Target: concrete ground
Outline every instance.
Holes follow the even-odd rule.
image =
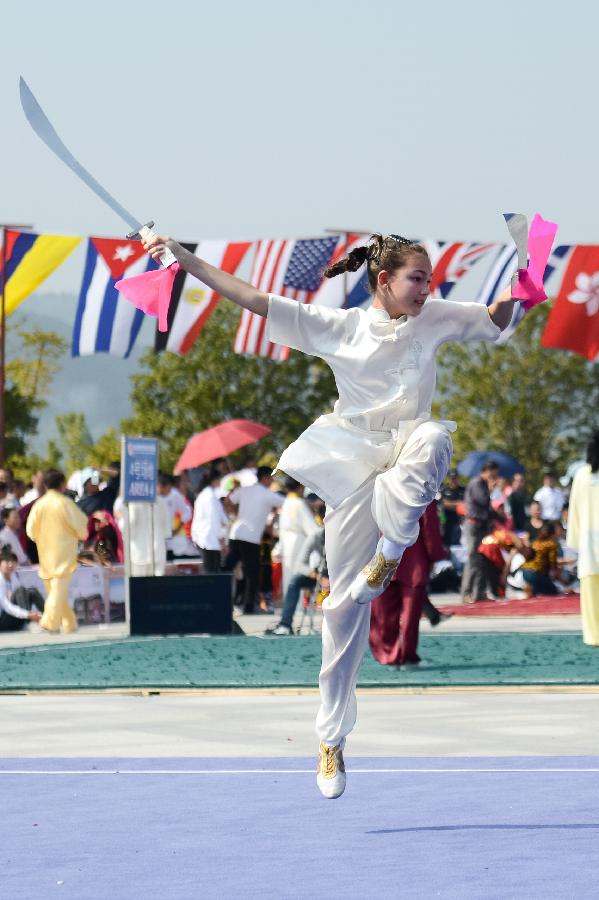
[[[0,757],[248,757],[311,756],[315,751],[314,721],[319,697],[315,691],[216,691],[191,694],[130,695],[100,694],[0,696]],[[599,729],[599,692],[581,691],[422,691],[359,691],[357,727],[348,741],[347,752],[354,756],[445,756],[596,755]]]
[[[318,703],[317,689],[309,691],[200,691],[193,693],[104,693],[0,695],[0,754],[5,757],[81,756],[166,757],[310,756],[314,753],[316,742],[313,725]],[[360,690],[357,727],[348,742],[348,754],[356,756],[411,756],[596,755],[599,729],[599,691],[592,688],[568,689],[496,689],[472,690]],[[438,633],[485,631],[580,631],[579,616],[512,618],[468,618],[455,616],[434,629]],[[68,638],[32,631],[1,636],[0,648],[100,640],[126,636],[123,624],[105,626],[87,626]],[[261,634],[276,616],[240,616],[238,622],[248,634]],[[438,604],[456,602],[447,594],[432,598]],[[430,624],[422,622],[422,632],[430,630]],[[319,613],[314,624],[320,628]]]

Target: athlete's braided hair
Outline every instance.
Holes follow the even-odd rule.
[[[384,237],[380,234],[376,233],[371,236],[368,245],[356,247],[350,251],[348,255],[327,268],[323,273],[325,278],[331,278],[348,271],[355,272],[366,262],[369,287],[372,294],[376,291],[378,275],[383,270],[392,272],[405,266],[410,257],[415,254],[420,254],[429,259],[428,254],[424,246],[415,241],[394,234]]]

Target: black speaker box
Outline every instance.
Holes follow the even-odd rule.
[[[232,581],[230,574],[206,574],[201,575],[150,576],[130,577],[130,632],[137,635],[205,633],[218,635],[231,634],[233,630],[233,607],[231,587]]]

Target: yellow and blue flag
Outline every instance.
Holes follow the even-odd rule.
[[[7,316],[54,271],[62,264],[82,239],[78,236],[70,236],[41,234],[4,230],[5,244],[2,256],[4,264],[4,276],[5,310]],[[0,261],[0,279],[2,263]]]

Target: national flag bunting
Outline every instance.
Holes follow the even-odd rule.
[[[328,279],[324,279],[321,286],[311,299],[311,305],[325,306],[331,308],[352,308],[363,305],[372,298],[369,292],[365,265],[355,272],[350,272]],[[353,249],[368,243],[370,237],[351,233],[339,237],[337,245],[331,258],[327,265],[331,265],[349,254]]]
[[[517,252],[514,244],[500,246],[476,298],[477,302],[490,306],[501,292],[510,285],[511,278],[517,269]]]
[[[423,242],[429,253],[433,267],[430,296],[439,299],[446,299],[460,279],[464,277],[477,262],[483,258],[493,249],[497,247],[497,243],[458,242],[454,243],[442,242],[437,243],[436,253],[432,253],[430,247],[431,241]]]
[[[557,296],[541,340],[541,345],[545,347],[553,347],[572,351],[590,360],[599,359],[599,246],[587,245],[579,245],[573,249],[563,276],[560,290]]]
[[[339,240],[339,235],[324,238],[300,240],[262,240],[257,243],[250,281],[258,290],[288,297],[302,303],[310,303],[322,281],[322,272],[329,263]],[[234,352],[259,355],[278,360],[287,359],[289,349],[272,343],[266,339],[266,319],[244,309],[242,314],[234,343]]]
[[[483,303],[488,306],[492,305],[500,293],[510,285],[512,276],[517,270],[517,251],[513,244],[500,246],[477,296],[477,302]],[[559,278],[564,270],[571,249],[571,245],[560,245],[552,249],[544,275],[544,283]],[[526,312],[520,303],[515,303],[511,321],[499,337],[498,343],[505,343],[511,336]]]
[[[7,228],[4,232],[5,240],[0,263],[0,279],[4,283],[5,306],[6,315],[11,314],[24,299],[28,296],[51,274],[59,267],[81,241],[81,237],[15,231]],[[4,261],[5,268],[2,274],[2,261]]]
[[[181,269],[175,279],[169,310],[167,332],[156,332],[155,351],[168,350],[181,355],[188,353],[197,337],[212,314],[220,298],[215,292]],[[232,242],[217,240],[209,240],[196,244],[184,244],[186,249],[221,270],[231,274],[235,273],[252,242]]]
[[[72,350],[73,357],[102,353],[107,353],[125,358],[129,356],[144,319],[144,313],[122,297],[116,289],[115,284],[120,279],[158,268],[159,264],[146,254],[140,242],[105,238],[89,237],[84,272],[73,331]]]

